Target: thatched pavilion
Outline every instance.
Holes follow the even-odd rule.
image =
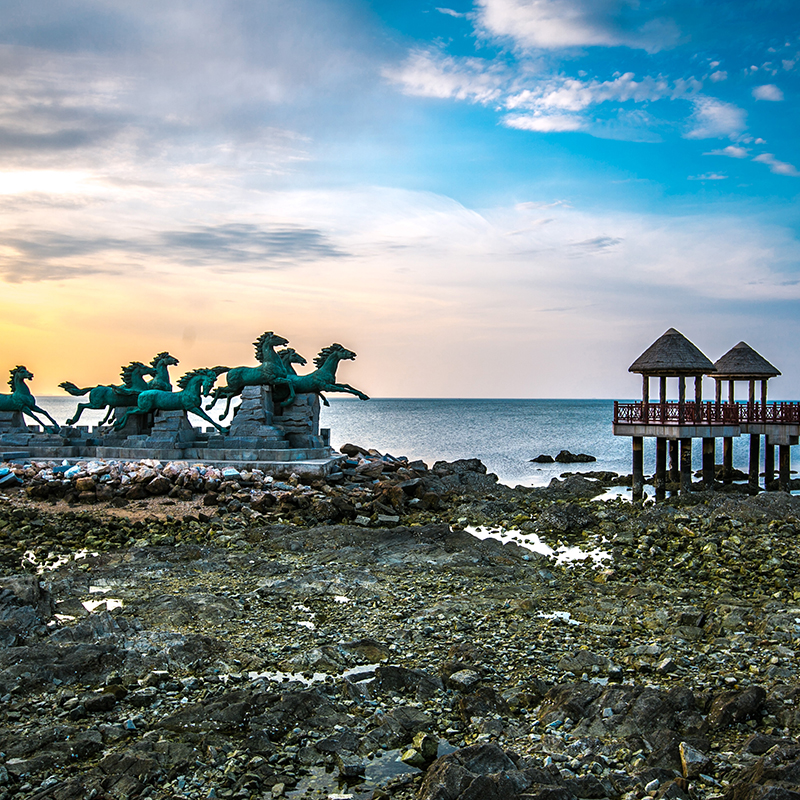
[[[720,404],[722,397],[722,385],[725,380],[728,384],[728,403],[735,403],[735,382],[747,382],[749,386],[748,403],[750,407],[750,417],[758,417],[767,407],[767,383],[769,379],[781,375],[780,371],[742,340],[715,362],[716,402]],[[751,431],[750,437],[749,482],[755,488],[759,487],[760,436],[764,431]],[[723,457],[723,480],[728,484],[732,479],[732,438],[727,436],[724,440]],[[765,483],[768,487],[774,479],[774,446],[766,436],[765,447]],[[760,381],[760,408],[756,405],[756,381]]]
[[[631,425],[615,424],[615,435],[631,435],[633,451],[633,497],[640,500],[643,490],[643,436],[656,436],[656,462],[655,485],[657,499],[664,497],[666,484],[666,462],[667,442],[670,442],[670,469],[672,480],[680,480],[682,489],[689,489],[692,476],[691,438],[708,438],[712,446],[709,459],[704,445],[703,457],[704,477],[713,482],[714,458],[713,447],[714,437],[707,424],[702,425],[702,376],[714,372],[714,365],[695,345],[676,329],[670,328],[634,361],[628,371],[641,374],[643,378],[641,412],[639,420],[630,419]],[[670,377],[678,380],[678,400],[676,408],[667,403],[667,381]],[[659,378],[659,394],[657,404],[650,401],[650,380],[653,376]],[[689,405],[686,401],[686,378],[694,378],[694,401]],[[680,460],[677,454],[680,442]],[[631,429],[623,432],[623,426]]]

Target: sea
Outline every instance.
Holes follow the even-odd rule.
[[[330,429],[331,445],[337,449],[347,443],[412,460],[421,459],[431,467],[438,460],[477,458],[506,485],[542,486],[565,473],[598,470],[629,474],[631,470],[631,439],[612,435],[613,400],[597,399],[437,399],[373,398],[368,401],[330,396],[330,407],[321,407],[320,426]],[[37,401],[61,424],[75,412],[77,398],[40,396]],[[569,464],[532,464],[531,459],[541,454],[555,456],[562,450],[593,455],[597,462]],[[734,466],[744,471],[748,468],[748,436],[734,439]],[[645,439],[644,450],[645,474],[655,471],[655,439]],[[78,425],[98,425],[105,413],[100,411],[85,411]],[[693,457],[696,470],[701,462],[701,442],[695,439]],[[191,415],[192,424],[207,427],[207,422]],[[791,448],[795,464],[798,448]],[[721,448],[719,444],[717,461],[721,461]]]

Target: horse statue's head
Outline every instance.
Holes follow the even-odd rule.
[[[305,365],[308,361],[293,348],[285,348],[277,352],[278,355],[285,364],[294,364]]]
[[[177,385],[182,389],[186,389],[193,379],[200,378],[202,382],[201,387],[203,395],[208,396],[219,374],[228,369],[224,367],[219,367],[215,368],[199,368],[186,373],[177,381]]]
[[[288,344],[288,340],[276,334],[271,331],[267,331],[260,336],[253,344],[255,348],[256,359],[263,364],[264,358],[264,350],[267,349]]]
[[[137,375],[154,374],[154,370],[142,363],[143,362],[133,361],[129,365],[123,367],[120,374],[123,381],[124,385],[130,387],[132,384],[133,378]]]
[[[10,378],[8,382],[9,386],[13,389],[15,388],[15,383],[17,379],[24,380],[32,379],[35,376],[24,366],[18,365],[10,371]]]
[[[319,368],[332,356],[336,356],[340,360],[354,360],[356,357],[356,353],[348,349],[337,343],[334,343],[329,346],[322,349],[314,360],[314,364]]]
[[[179,365],[179,360],[173,356],[168,352],[164,351],[156,355],[151,362],[151,366],[155,368],[162,365],[171,366]]]

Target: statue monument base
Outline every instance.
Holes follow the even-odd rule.
[[[4,420],[0,416],[0,460],[4,451],[13,451],[15,458],[22,454],[30,458],[128,460],[154,459],[161,461],[186,460],[203,463],[263,469],[267,474],[285,475],[295,472],[323,476],[331,473],[343,457],[332,450],[319,432],[319,400],[316,394],[298,394],[293,405],[275,408],[268,387],[245,387],[228,431],[222,436],[213,426],[202,429],[193,427],[184,411],[157,411],[151,415],[132,415],[122,430],[114,430],[113,426],[99,426],[92,430],[85,426],[64,427],[58,435],[6,422],[11,432],[2,433]]]

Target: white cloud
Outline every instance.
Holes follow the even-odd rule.
[[[634,73],[628,72],[610,81],[583,81],[567,78],[560,78],[543,82],[534,90],[527,89],[506,98],[505,107],[510,110],[518,108],[559,109],[569,111],[579,111],[596,104],[611,100],[621,102],[630,101],[639,102],[656,100],[671,95],[674,91],[665,80],[646,77],[641,81],[635,81]]]
[[[700,181],[715,180],[725,180],[729,176],[716,173],[706,173],[701,175],[693,176],[688,176],[688,180],[696,180]]]
[[[772,154],[768,153],[764,153],[753,158],[753,161],[767,165],[772,173],[781,175],[792,176],[800,176],[800,171],[793,165],[789,163],[780,161]]]
[[[452,9],[444,7],[437,7],[436,11],[442,14],[450,16],[457,18],[465,18],[466,14],[458,12]]]
[[[383,75],[390,81],[401,86],[403,93],[410,95],[443,99],[450,98],[481,103],[486,103],[498,98],[508,78],[503,68],[488,61],[476,58],[456,58],[444,55],[436,51],[419,49],[413,51],[401,65],[384,68]]]
[[[639,4],[628,0],[539,0],[532,2],[525,0],[478,0],[478,22],[488,34],[511,39],[520,47],[551,49],[590,46],[625,46],[653,53],[676,45],[680,34],[676,24],[671,19],[640,16],[633,27],[623,19],[636,15]]]
[[[740,159],[747,158],[749,155],[749,150],[743,147],[732,145],[730,145],[724,148],[707,152],[702,155],[712,155],[725,156]]]
[[[784,98],[784,94],[780,88],[773,84],[768,84],[755,87],[752,91],[752,96],[758,100],[775,101],[782,101]]]
[[[507,115],[502,120],[504,125],[511,128],[540,132],[564,132],[581,130],[585,124],[583,120],[577,116],[561,114],[541,115]]]
[[[713,72],[709,77],[712,82],[719,82],[727,80],[728,76],[727,72],[722,70],[718,70]]]
[[[746,128],[746,112],[731,104],[706,96],[697,96],[693,98],[694,108],[691,121],[692,127],[684,136],[691,139],[718,138],[737,134]]]

